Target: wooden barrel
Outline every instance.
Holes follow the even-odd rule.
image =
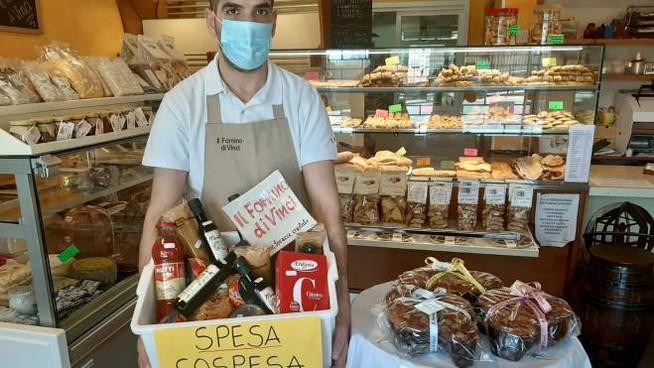
[[[582,289],[583,310],[582,315],[582,341],[595,367],[636,367],[645,347],[650,340],[650,335],[654,326],[654,254],[636,247],[599,245],[591,248]]]

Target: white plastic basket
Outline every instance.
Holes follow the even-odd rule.
[[[159,359],[157,354],[154,335],[155,331],[166,329],[172,329],[192,327],[208,327],[215,326],[225,323],[238,323],[242,321],[268,321],[288,319],[299,317],[318,316],[321,320],[323,355],[323,367],[331,366],[331,360],[332,339],[335,327],[335,320],[338,310],[338,304],[336,290],[336,282],[338,278],[337,263],[327,241],[323,246],[324,253],[327,258],[328,268],[328,289],[330,301],[330,309],[316,312],[290,313],[271,315],[226,319],[163,324],[155,324],[155,317],[156,313],[153,276],[153,265],[152,260],[143,270],[137,288],[137,302],[131,322],[131,328],[133,333],[141,337],[145,346],[152,368],[160,368]],[[222,234],[228,246],[234,244],[239,240],[236,232]]]

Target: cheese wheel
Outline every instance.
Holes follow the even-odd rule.
[[[116,282],[117,278],[117,266],[115,262],[108,258],[100,257],[91,257],[74,261],[70,266],[69,273],[70,277],[82,280],[91,280],[109,284]]]

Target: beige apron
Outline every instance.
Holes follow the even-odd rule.
[[[204,178],[201,199],[210,217],[218,226],[221,231],[234,230],[234,226],[221,209],[228,202],[228,198],[234,194],[243,194],[276,170],[280,171],[302,204],[309,210],[302,173],[299,168],[288,121],[285,116],[283,105],[273,105],[274,119],[249,123],[222,123],[219,95],[207,95],[207,119],[204,164]]]

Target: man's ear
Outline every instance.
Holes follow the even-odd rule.
[[[272,36],[274,37],[276,29],[277,19],[277,13],[274,9],[273,11],[273,23]]]
[[[216,27],[216,21],[215,14],[209,10],[207,8],[205,19],[207,28],[210,33],[212,38],[217,40],[218,38],[218,33]]]

